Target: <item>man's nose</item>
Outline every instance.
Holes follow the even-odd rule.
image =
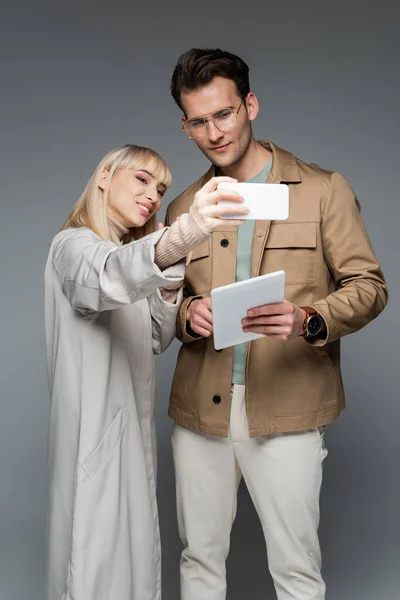
[[[212,120],[209,120],[207,125],[207,129],[208,139],[213,142],[214,142],[223,137],[223,133],[216,127]]]

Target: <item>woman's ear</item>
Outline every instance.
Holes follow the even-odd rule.
[[[106,187],[107,182],[107,178],[109,174],[109,172],[105,170],[103,170],[99,183],[99,188],[103,190],[104,191]]]

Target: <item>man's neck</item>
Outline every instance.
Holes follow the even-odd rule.
[[[247,181],[256,175],[261,171],[272,156],[272,153],[259,144],[254,138],[252,138],[249,146],[244,156],[235,164],[219,170],[222,174],[236,179],[240,182]]]

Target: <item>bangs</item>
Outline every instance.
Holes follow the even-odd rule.
[[[172,179],[170,170],[165,162],[159,154],[148,148],[129,145],[123,148],[117,164],[114,165],[114,172],[115,172],[121,169],[132,169],[137,170],[144,169],[148,171],[153,175],[157,182],[167,188],[170,187]]]

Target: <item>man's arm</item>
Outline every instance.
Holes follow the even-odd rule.
[[[379,315],[387,303],[388,291],[382,271],[378,263],[360,213],[360,205],[353,191],[345,179],[339,173],[332,173],[330,188],[322,220],[322,230],[323,248],[326,262],[338,289],[327,297],[311,304],[324,319],[327,329],[326,339],[315,343],[322,345],[359,330]]]
[[[323,207],[321,224],[323,249],[325,260],[337,289],[326,298],[312,303],[312,307],[320,314],[324,322],[324,335],[316,337],[311,343],[322,346],[339,338],[357,331],[379,315],[387,303],[388,293],[384,277],[377,260],[360,214],[360,205],[352,189],[343,177],[337,173],[332,173],[329,191]],[[282,304],[253,308],[243,322],[244,330],[277,337],[277,339],[289,340],[302,335],[305,312],[299,307],[289,302]]]

